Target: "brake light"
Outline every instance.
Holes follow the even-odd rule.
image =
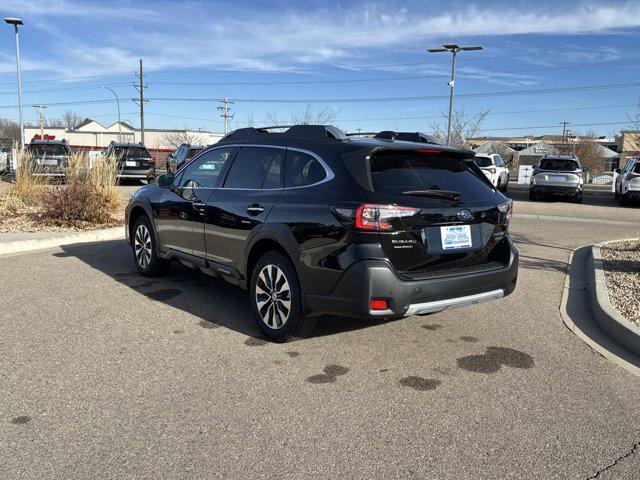
[[[513,202],[510,198],[509,200],[497,206],[502,215],[502,225],[508,225],[512,216],[513,208]]]
[[[420,149],[419,148],[418,153],[441,153],[441,150],[439,149]]]
[[[156,159],[155,156],[152,155],[149,160],[150,163],[155,163]]]
[[[389,221],[400,218],[410,217],[417,214],[421,209],[394,205],[364,204],[359,206],[356,215],[355,224],[356,228],[365,230],[388,231],[393,229]]]
[[[370,301],[370,309],[371,311],[378,310],[387,310],[388,308],[388,304],[387,300],[378,300],[374,299]]]

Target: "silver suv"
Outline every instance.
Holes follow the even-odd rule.
[[[585,178],[587,169],[581,165],[580,160],[577,156],[546,155],[541,157],[540,161],[534,168],[532,173],[529,194],[529,199],[535,201],[538,197],[548,195],[568,197],[572,199],[575,203],[582,203]]]
[[[640,199],[640,158],[632,158],[628,159],[624,169],[616,169],[617,176],[615,182],[615,195],[616,199],[619,199],[621,205],[627,204],[629,200],[636,199]]]

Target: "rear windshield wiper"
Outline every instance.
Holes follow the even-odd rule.
[[[414,196],[432,197],[439,198],[444,198],[453,200],[457,200],[460,196],[460,192],[455,191],[441,190],[411,190],[402,192],[403,195]]]

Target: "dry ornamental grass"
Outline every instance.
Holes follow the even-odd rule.
[[[40,169],[28,153],[23,153],[19,158],[15,184],[11,188],[8,194],[0,199],[0,231],[11,231],[76,230],[108,227],[122,224],[122,202],[116,188],[117,163],[115,158],[98,157],[90,166],[83,153],[74,153],[69,159],[67,173],[64,182],[51,182],[49,177],[38,175]]]

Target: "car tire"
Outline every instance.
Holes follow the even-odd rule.
[[[316,317],[309,317],[304,314],[302,302],[302,293],[298,276],[292,263],[285,255],[275,251],[266,252],[259,260],[252,271],[250,283],[250,300],[255,319],[258,326],[263,333],[269,340],[277,342],[286,342],[307,337],[311,334],[316,323]]]
[[[508,190],[508,187],[509,179],[507,178],[504,183],[502,188],[502,192],[506,194]]]
[[[582,204],[583,200],[583,193],[580,193],[576,195],[574,199],[574,203],[581,204]]]
[[[150,221],[145,214],[137,218],[132,231],[131,243],[134,261],[138,270],[143,276],[154,277],[160,276],[166,273],[171,261],[158,257],[158,246],[154,231],[151,225]]]
[[[530,190],[529,193],[529,200],[531,201],[535,201],[537,200],[537,196],[535,192],[532,190]]]
[[[619,195],[619,205],[622,207],[624,207],[628,206],[629,202],[627,198],[624,194],[620,194],[622,195]]]

